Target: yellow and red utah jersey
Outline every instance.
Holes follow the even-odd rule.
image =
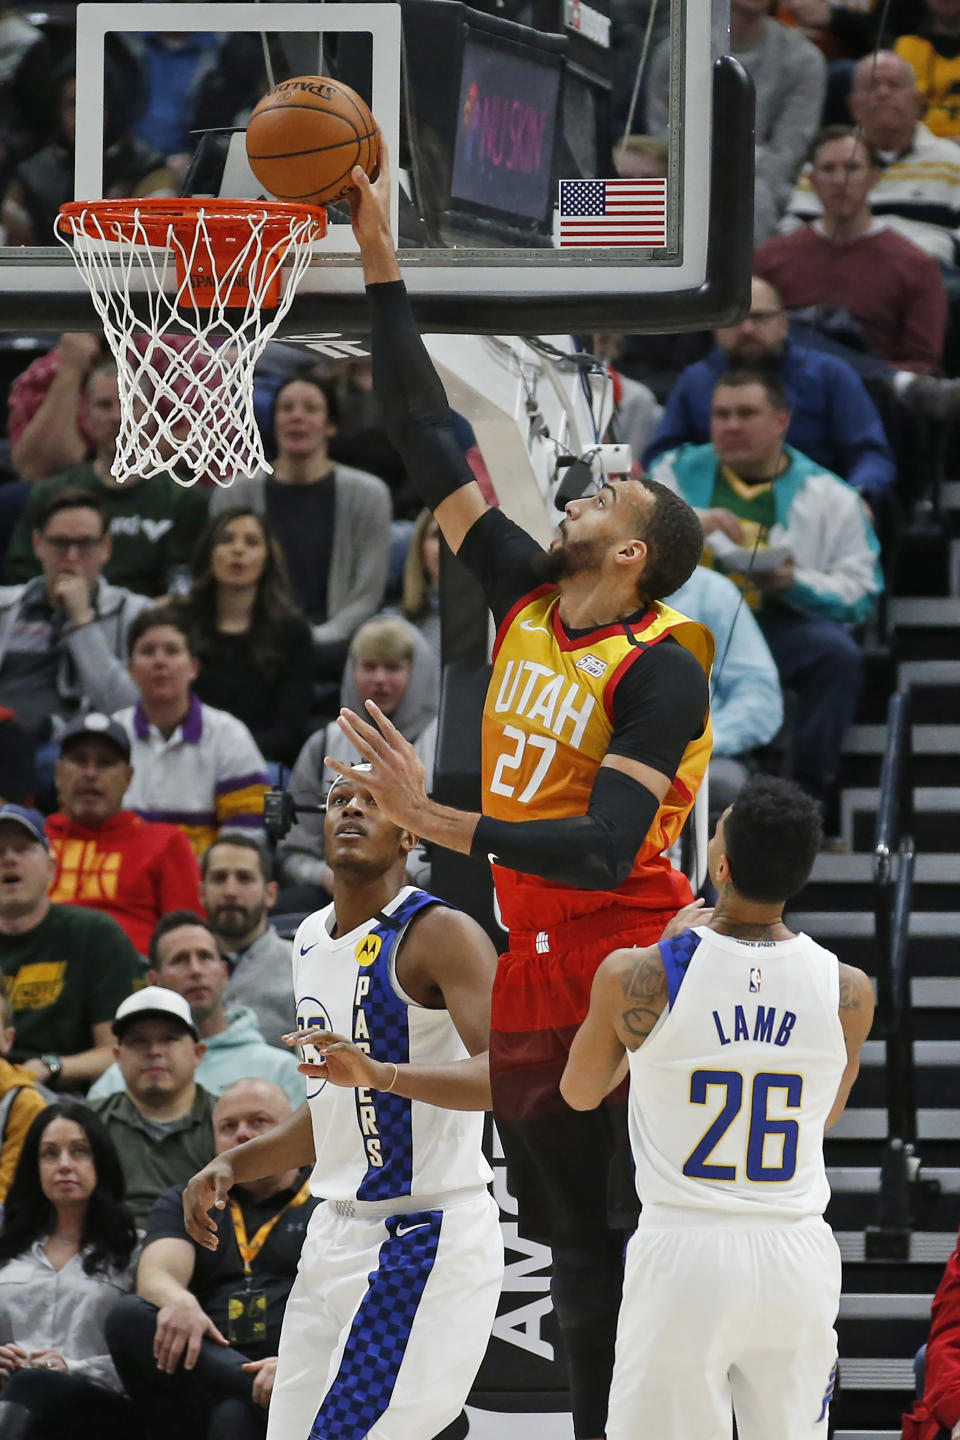
[[[599,766],[607,752],[614,727],[614,694],[627,669],[643,662],[651,647],[670,635],[695,656],[708,679],[715,647],[710,630],[657,602],[637,622],[619,623],[568,637],[558,615],[559,591],[551,584],[520,598],[499,627],[483,717],[482,738],[483,813],[508,822],[585,815]],[[687,744],[675,776],[624,884],[612,890],[580,890],[494,864],[494,877],[503,924],[512,930],[539,931],[611,906],[669,910],[680,892],[675,886],[676,874],[661,852],[675,843],[693,803],[712,751],[712,731],[708,714],[701,732]]]

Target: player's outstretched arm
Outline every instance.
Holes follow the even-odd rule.
[[[314,1162],[315,1152],[309,1108],[305,1103],[280,1125],[216,1157],[190,1180],[183,1194],[184,1221],[188,1233],[194,1241],[210,1250],[216,1250],[218,1243],[218,1222],[208,1212],[225,1208],[229,1190],[234,1184],[261,1178]]]
[[[840,963],[840,991],[839,1014],[844,1033],[848,1058],[834,1104],[826,1123],[826,1130],[832,1128],[842,1115],[859,1071],[861,1048],[871,1029],[875,1008],[875,1001],[871,981],[862,970]]]
[[[627,878],[671,779],[650,767],[613,754],[604,758],[595,781],[586,815],[538,820],[502,821],[441,805],[426,796],[423,766],[414,749],[372,700],[365,703],[375,726],[348,709],[342,709],[337,724],[371,769],[363,776],[379,807],[394,823],[424,839],[464,854],[494,854],[501,864],[576,888],[605,889],[621,885]],[[350,765],[326,755],[323,763],[338,774],[350,775]]]
[[[359,166],[352,171],[351,218],[362,257],[371,323],[371,350],[374,385],[388,435],[400,454],[424,501],[433,511],[447,543],[456,554],[470,526],[489,508],[457,441],[445,391],[420,337],[396,259],[390,225],[391,161],[381,132],[379,174],[373,182]]]

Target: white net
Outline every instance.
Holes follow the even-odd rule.
[[[236,476],[270,470],[254,415],[254,366],[290,306],[315,242],[323,233],[325,213],[304,206],[175,202],[131,201],[75,203],[63,209],[56,229],[87,284],[117,366],[121,417],[113,475],[119,482],[130,476],[169,475],[186,487],[203,477],[228,487]]]

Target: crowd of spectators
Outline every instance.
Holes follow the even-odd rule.
[[[274,467],[224,489],[112,474],[120,419],[116,369],[99,335],[69,333],[15,378],[8,396],[8,477],[0,486],[0,1201],[0,1409],[43,1436],[70,1425],[106,1437],[261,1440],[282,1318],[312,1200],[299,1171],[236,1190],[215,1255],[198,1247],[184,1231],[179,1195],[206,1160],[286,1118],[303,1099],[303,1080],[281,1038],[294,1027],[289,948],[270,916],[324,904],[331,883],[318,814],[331,776],[323,757],[352,758],[335,714],[372,698],[433,770],[440,685],[440,533],[382,431],[368,363],[312,364],[272,346],[257,374],[256,410]],[[952,310],[960,289],[960,4],[939,0],[876,7],[840,0],[731,0],[731,45],[757,85],[755,264],[749,313],[737,324],[697,338],[593,336],[593,351],[607,356],[619,437],[631,440],[636,464],[684,496],[702,518],[705,562],[669,603],[714,630],[712,812],[720,813],[754,769],[791,767],[832,819],[843,746],[861,688],[864,640],[914,495],[908,461],[917,426],[960,412],[960,380],[950,373]],[[187,168],[192,126],[229,125],[260,96],[260,54],[249,36],[165,35],[110,40],[109,193],[174,193]],[[39,244],[72,183],[75,76],[25,14],[0,11],[0,220],[8,244]],[[670,54],[660,15],[634,126],[610,158],[622,176],[666,175]],[[264,832],[263,796],[285,767],[300,815],[274,852]],[[650,4],[612,0],[614,33],[637,60]],[[636,73],[618,51],[614,113],[624,116]],[[234,1298],[252,1283],[264,1308],[237,1316]],[[237,1237],[270,1231],[249,1265]],[[407,875],[426,884],[430,856],[414,851]],[[471,464],[482,465],[465,422],[461,442]]]

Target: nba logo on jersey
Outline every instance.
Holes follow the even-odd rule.
[[[759,993],[761,986],[761,971],[759,967],[751,967],[749,974],[749,993]]]

